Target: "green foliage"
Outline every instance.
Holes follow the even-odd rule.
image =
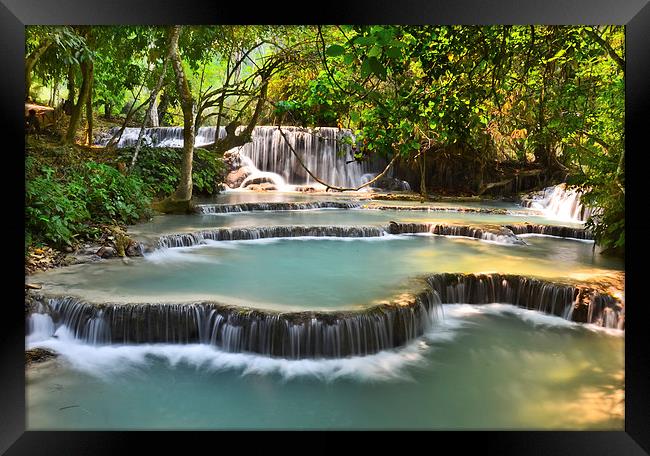
[[[450,149],[464,150],[463,165],[473,173],[473,191],[492,176],[482,175],[487,163],[509,162],[505,169],[541,168],[546,185],[557,183],[568,177],[584,191],[584,202],[602,208],[603,213],[589,222],[601,245],[622,246],[624,242],[624,29],[619,26],[416,26],[315,26],[185,26],[178,42],[196,108],[196,124],[242,124],[252,116],[263,78],[270,77],[267,96],[276,109],[266,109],[260,118],[274,124],[281,122],[307,126],[339,126],[353,129],[356,137],[355,156],[360,161],[376,155],[413,162],[426,151],[447,168]],[[52,42],[34,66],[35,86],[64,85],[70,67],[78,90],[80,86],[79,62],[92,57],[94,64],[94,103],[110,105],[115,112],[146,100],[160,73],[167,41],[166,27],[148,26],[72,27],[30,26],[26,29],[26,57],[45,42]],[[180,156],[176,150],[145,150],[133,174],[140,177],[154,195],[169,195],[179,180]],[[197,149],[194,167],[194,187],[198,193],[215,193],[224,172],[216,160]],[[172,106],[178,115],[180,104],[171,66],[163,83],[163,111]],[[132,151],[125,151],[124,162],[129,163]],[[145,113],[143,109],[134,117],[139,122]],[[180,115],[170,122],[179,124]]]
[[[132,172],[134,176],[138,176],[148,187],[153,195],[160,197],[173,193],[180,179],[180,171],[182,159],[182,149],[172,148],[160,148],[144,147],[140,150],[137,163]],[[213,152],[197,147],[194,152],[192,177],[195,194],[213,195],[219,193],[220,185],[225,180],[226,170],[224,164]],[[123,162],[130,162],[135,148],[125,148],[120,150],[119,160]]]
[[[67,171],[65,176],[57,176],[54,169],[48,166],[39,166],[29,158],[26,163],[27,167],[25,224],[26,228],[26,245],[35,242],[46,242],[58,247],[73,244],[77,241],[86,238],[93,238],[99,234],[98,224],[130,224],[150,215],[150,201],[146,186],[138,176],[125,176],[111,166],[94,162],[88,162]]]
[[[468,169],[482,169],[485,162],[512,161],[517,166],[531,165],[543,168],[548,184],[561,182],[567,176],[584,191],[584,203],[601,208],[603,213],[589,222],[600,245],[621,247],[624,243],[624,137],[624,72],[615,55],[624,56],[624,36],[622,27],[543,26],[334,26],[320,28],[315,32],[321,44],[318,57],[324,69],[275,111],[287,121],[295,117],[307,122],[315,120],[314,112],[327,113],[323,118],[332,125],[348,125],[355,130],[357,159],[377,154],[389,157],[398,155],[410,161],[424,150],[442,151],[456,145],[471,153],[464,156]]]

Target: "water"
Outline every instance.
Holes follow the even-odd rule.
[[[34,314],[28,321],[27,346],[49,348],[61,354],[57,359],[27,368],[27,429],[573,429],[623,430],[624,424],[624,333],[606,313],[596,324],[580,324],[555,316],[499,303],[479,305],[443,304],[422,335],[399,347],[362,356],[321,359],[288,359],[300,356],[265,356],[205,343],[105,344],[106,328],[98,317],[85,328],[88,344],[74,338],[70,328],[56,325],[47,315]],[[507,245],[475,239],[426,235],[387,235],[369,238],[300,238],[210,242],[190,248],[160,249],[124,264],[117,259],[34,274],[29,281],[43,284],[43,291],[75,295],[93,302],[186,303],[203,299],[282,312],[327,311],[357,312],[423,286],[416,278],[438,272],[508,273],[566,281],[613,277],[623,271],[623,260],[599,255],[591,241],[519,234],[525,245]],[[407,223],[514,224],[524,222],[582,227],[575,219],[558,222],[555,214],[535,212],[507,202],[462,201],[431,203],[439,206],[505,210],[509,213],[429,212],[398,210],[330,209],[155,217],[151,222],[128,229],[139,240],[153,241],[165,234],[213,229],[291,226],[341,226],[387,227],[391,220]],[[201,203],[232,204],[277,201],[350,201],[350,195],[332,194],[263,193],[231,191]],[[416,202],[373,201],[374,205],[420,207]],[[361,194],[352,198],[366,204]]]
[[[347,187],[355,187],[364,183],[363,175],[378,170],[377,164],[367,162],[359,163],[354,161],[354,155],[350,145],[344,143],[344,137],[352,137],[351,131],[330,127],[324,127],[316,129],[307,129],[291,126],[284,126],[283,130],[290,147],[276,126],[258,126],[253,129],[251,142],[239,148],[240,154],[249,158],[257,169],[263,171],[281,186],[286,182],[293,184],[312,184],[317,183],[303,168],[291,150],[292,146],[309,170],[323,180],[332,185]],[[183,127],[160,127],[146,129],[144,144],[156,147],[183,147]],[[194,143],[196,147],[204,147],[214,142],[216,127],[200,127]],[[140,128],[126,128],[117,147],[135,146]],[[116,129],[111,129],[97,144],[105,146]],[[225,137],[225,128],[221,127],[219,137]]]
[[[107,261],[92,265],[77,265],[36,275],[33,280],[43,283],[44,289],[108,300],[185,302],[198,299],[208,299],[226,303],[250,305],[256,307],[301,310],[356,308],[366,306],[389,297],[409,286],[409,279],[419,275],[440,272],[501,272],[552,278],[590,276],[623,269],[622,261],[594,254],[590,242],[544,237],[526,237],[526,246],[493,244],[473,239],[443,237],[427,235],[403,235],[364,239],[344,238],[265,239],[256,241],[219,241],[192,248],[163,249],[125,265],[120,261]]]
[[[561,220],[574,221],[585,221],[595,212],[590,208],[585,206],[581,203],[580,192],[574,189],[567,190],[565,183],[560,185],[549,187],[540,192],[531,199],[527,199],[523,201],[524,205],[531,208],[539,210],[551,217]]]
[[[484,429],[586,429],[623,430],[624,364],[623,338],[620,333],[611,333],[503,305],[471,306],[446,306],[445,319],[429,335],[404,348],[361,358],[288,361],[249,355],[223,353],[207,346],[116,346],[96,347],[53,340],[48,345],[64,354],[62,359],[27,370],[27,429]]]
[[[152,128],[146,128],[143,137],[143,145],[153,147],[183,147],[183,127],[154,127]],[[195,140],[195,147],[204,147],[214,142],[215,138],[216,127],[200,127],[197,132]],[[125,129],[116,147],[135,147],[140,132],[140,128],[130,127]],[[119,131],[120,127],[114,127],[106,132],[96,144],[100,146],[106,146],[113,135]],[[225,136],[225,127],[221,127],[219,137],[221,138]]]
[[[384,226],[391,221],[427,223],[492,224],[514,224],[526,222],[538,224],[558,224],[555,220],[542,216],[530,215],[487,214],[470,212],[438,212],[383,210],[329,209],[325,210],[279,211],[258,211],[224,214],[156,216],[149,222],[129,227],[129,232],[139,239],[153,239],[162,234],[190,232],[219,227],[247,227],[285,225],[316,226],[328,225],[339,226],[369,225]],[[564,225],[578,228],[583,225],[577,223],[561,223]]]

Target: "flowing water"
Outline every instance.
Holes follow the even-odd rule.
[[[464,272],[475,273],[496,272],[520,274],[551,278],[576,277],[603,274],[623,268],[622,262],[592,253],[592,242],[544,237],[525,237],[527,245],[501,245],[473,239],[422,235],[387,236],[371,238],[323,238],[265,239],[249,241],[218,241],[189,248],[159,249],[124,266],[119,260],[102,262],[91,266],[79,265],[39,274],[38,279],[45,287],[59,293],[88,296],[94,299],[117,301],[160,301],[185,302],[201,299],[265,308],[292,310],[308,309],[359,308],[389,297],[404,289],[411,277],[438,272]]]
[[[29,280],[44,285],[26,322],[26,346],[52,349],[59,357],[27,368],[27,429],[624,429],[624,309],[614,298],[572,285],[622,275],[623,260],[600,255],[590,238],[582,226],[578,195],[556,187],[521,205],[497,201],[449,200],[432,203],[370,200],[367,193],[299,193],[231,191],[198,202],[201,214],[155,217],[150,222],[129,227],[130,234],[147,247],[143,258],[104,260],[35,274]],[[352,159],[350,147],[337,141],[349,133],[332,128],[309,131],[287,126],[287,138],[315,173],[334,185],[357,186],[381,166],[345,162]],[[312,184],[275,127],[256,127],[251,143],[239,149],[258,171],[283,184]],[[182,128],[147,129],[145,143],[155,146],[182,146]],[[215,127],[198,129],[197,145],[214,142]],[[133,145],[139,129],[127,129],[119,146]]]
[[[63,360],[45,363],[27,371],[27,429],[451,429],[623,429],[624,403],[623,336],[499,304],[483,306],[450,305],[445,310],[445,321],[434,327],[428,335],[401,349],[363,357],[326,360],[285,360],[252,355],[225,353],[206,345],[150,345],[94,347],[55,339],[46,345],[63,353]]]

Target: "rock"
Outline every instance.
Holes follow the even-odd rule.
[[[232,188],[238,188],[246,178],[252,174],[252,172],[249,167],[245,166],[232,171],[226,176],[225,181],[226,185]]]
[[[177,200],[170,197],[161,200],[152,202],[152,208],[157,211],[164,213],[171,214],[190,214],[194,212],[194,208],[192,204],[191,200]]]
[[[295,190],[301,192],[307,193],[311,193],[318,192],[318,191],[319,190],[312,186],[302,185],[304,186],[295,186]]]
[[[381,189],[387,191],[410,191],[411,189],[409,184],[405,181],[391,177],[383,176],[371,184],[371,187]]]
[[[40,348],[33,348],[25,351],[25,364],[28,365],[36,363],[40,363],[54,358],[58,356],[58,354],[51,350]]]
[[[67,246],[64,248],[65,252],[70,253],[74,251],[74,250],[71,246]]]
[[[117,250],[112,247],[102,246],[95,254],[98,256],[102,258],[111,258],[117,255]]]
[[[261,177],[257,177],[250,179],[247,183],[246,188],[250,188],[252,185],[259,184],[266,184],[264,183],[274,184],[273,178],[264,176],[259,176]]]
[[[242,164],[238,149],[236,148],[228,151],[224,152],[223,156],[223,160],[224,164],[228,167],[229,171],[235,171],[241,168]]]
[[[142,256],[141,251],[138,244],[136,242],[132,241],[131,241],[125,250],[125,254],[130,257],[138,256]]]
[[[35,284],[25,283],[25,289],[41,289],[42,287],[43,286],[39,284]]]

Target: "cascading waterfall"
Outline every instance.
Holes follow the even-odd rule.
[[[433,291],[443,303],[483,304],[494,303],[504,303],[553,315],[559,316],[574,322],[595,324],[603,327],[624,329],[624,308],[614,297],[596,291],[588,287],[560,284],[523,276],[502,274],[461,274],[447,273],[430,276],[427,280]]]
[[[183,127],[153,127],[151,128],[146,128],[143,137],[143,145],[151,147],[183,147]],[[215,142],[216,127],[200,127],[196,133],[195,140],[195,147],[204,147]],[[124,128],[124,131],[117,146],[118,148],[135,146],[141,129],[134,127]],[[113,127],[100,138],[96,144],[100,146],[106,146],[113,135],[119,131],[120,127]],[[220,128],[219,138],[225,137],[225,127]]]
[[[436,235],[466,237],[503,244],[516,245],[523,245],[527,244],[516,234],[543,234],[580,239],[588,239],[591,235],[583,230],[564,227],[537,225],[513,225],[485,227],[466,225],[431,223],[404,223],[390,222],[390,225],[357,225],[353,226],[335,225],[312,226],[294,225],[278,225],[262,227],[222,228],[186,233],[177,233],[164,235],[158,238],[156,248],[168,248],[189,247],[202,244],[207,240],[215,241],[252,240],[272,238],[319,237],[358,238],[379,237],[389,234],[394,235],[428,233]],[[239,205],[224,208],[235,212]],[[275,207],[272,203],[265,203]]]
[[[347,137],[352,139],[352,133],[348,130],[342,130],[332,127],[324,127],[313,129],[288,126],[281,128],[288,141],[310,171],[324,181],[332,185],[344,187],[355,187],[364,184],[363,175],[377,170],[368,162],[359,163],[354,161],[354,155],[350,145],[341,143]],[[315,180],[304,170],[286,142],[277,126],[259,126],[254,129],[251,142],[241,147],[239,153],[251,159],[257,169],[282,175],[287,182],[294,184],[316,184]]]
[[[93,304],[71,297],[33,296],[39,313],[30,315],[29,319],[32,336],[39,331],[32,322],[51,321],[48,333],[64,334],[90,344],[200,343],[214,345],[227,352],[246,352],[290,359],[317,358],[337,358],[367,355],[402,346],[432,330],[442,314],[442,304],[473,304],[504,303],[553,315],[578,323],[588,323],[610,328],[624,329],[624,308],[616,299],[585,286],[575,286],[516,275],[442,273],[426,277],[424,289],[414,294],[403,296],[389,304],[381,304],[363,310],[328,312],[282,312],[230,306],[212,302],[177,304],[154,303],[148,304]]]
[[[196,206],[196,211],[201,214],[210,214],[233,213],[253,211],[278,211],[301,210],[328,209],[357,209],[361,207],[361,203],[349,201],[316,201],[314,202],[270,202],[266,203],[262,202],[231,204],[200,204]]]
[[[351,237],[358,238],[377,237],[385,235],[385,227],[377,226],[276,226],[245,228],[222,228],[191,233],[173,234],[161,236],[158,240],[158,248],[188,247],[201,244],[206,240],[220,241],[243,240],[252,240],[270,238],[315,237]]]
[[[246,352],[290,359],[317,358],[341,358],[349,356],[362,356],[401,346],[425,333],[440,316],[440,306],[427,291],[411,297],[407,304],[403,300],[397,305],[380,305],[364,311],[331,313],[309,312],[284,313],[227,306],[214,303],[166,304],[109,304],[97,305],[74,298],[41,298],[54,322],[60,327],[64,327],[75,338],[90,344],[195,343],[211,344],[229,352]]]
[[[525,243],[514,234],[510,229],[503,227],[494,227],[490,228],[465,225],[455,225],[431,223],[403,223],[391,222],[388,228],[388,232],[392,234],[425,233],[446,236],[454,236],[467,237],[505,244],[513,244],[524,245]]]
[[[580,198],[580,193],[574,189],[567,189],[565,184],[559,184],[559,185],[547,188],[522,200],[522,206],[540,210],[552,217],[567,220],[586,221],[593,213],[592,209],[582,205]]]
[[[351,146],[343,143],[344,138],[353,136],[349,130],[343,130],[333,127],[323,127],[312,129],[291,126],[281,127],[289,142],[312,173],[331,185],[346,187],[355,187],[367,182],[369,173],[377,173],[382,164],[355,161]],[[295,185],[319,185],[302,167],[276,126],[259,126],[254,128],[251,136],[252,141],[235,149],[243,159],[241,165],[250,167],[251,174],[242,188],[256,180],[273,183],[280,189],[288,184]],[[183,147],[183,127],[155,127],[145,129],[144,144],[153,147]],[[201,147],[214,143],[216,127],[199,127],[194,146]],[[125,128],[117,147],[127,147],[134,146],[139,134],[140,128]],[[101,137],[96,145],[105,146],[119,127],[114,127]],[[220,127],[219,138],[225,137],[225,127]],[[239,127],[235,133],[239,134],[243,128]]]
[[[505,215],[511,212],[505,209],[493,208],[460,207],[444,206],[429,206],[425,205],[419,206],[410,206],[382,205],[372,204],[370,205],[364,206],[364,209],[373,210],[402,211],[434,212],[449,212],[472,213],[499,214]]]
[[[513,224],[504,226],[509,229],[516,235],[529,234],[537,234],[560,237],[587,240],[593,240],[593,234],[583,228],[576,228],[563,226],[531,224]]]

